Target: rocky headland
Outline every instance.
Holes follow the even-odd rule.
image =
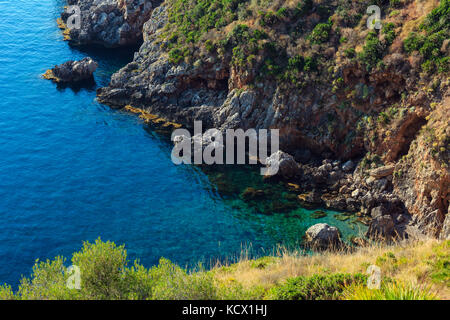
[[[449,68],[450,60],[450,1],[380,1],[383,17],[381,30],[368,30],[366,10],[371,1],[280,1],[259,5],[252,1],[235,1],[225,4],[219,1],[167,0],[160,3],[156,1],[80,1],[67,1],[82,8],[82,29],[70,31],[70,41],[76,44],[102,44],[106,46],[120,46],[143,41],[133,61],[112,76],[110,85],[97,91],[98,100],[114,108],[125,108],[191,129],[195,120],[203,120],[203,128],[234,129],[271,128],[280,130],[280,141],[286,163],[278,178],[295,187],[299,200],[306,206],[326,207],[355,213],[370,226],[366,236],[373,239],[416,238],[425,235],[450,239],[450,223],[449,207],[450,195],[450,88]]]
[[[62,13],[59,23],[60,28],[64,30],[65,39],[76,45],[97,44],[109,47],[117,47],[122,46],[135,45],[142,41],[142,26],[149,18],[153,8],[158,5],[160,1],[140,0],[67,0],[68,6],[78,6],[80,9],[81,29],[68,29],[66,21],[74,12],[66,12]]]

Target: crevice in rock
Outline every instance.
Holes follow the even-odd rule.
[[[403,136],[403,141],[404,141],[401,148],[395,157],[396,160],[407,154],[408,154],[410,147],[411,144],[415,139],[420,129],[427,123],[426,119],[420,117],[416,117],[406,128],[402,136]]]

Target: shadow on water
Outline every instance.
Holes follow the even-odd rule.
[[[71,49],[82,53],[88,55],[95,60],[101,60],[105,59],[109,62],[112,60],[127,62],[132,62],[134,55],[134,53],[138,51],[141,45],[141,44],[130,46],[114,48],[106,48],[100,45],[93,44],[89,45],[76,45],[69,43]]]
[[[121,68],[133,60],[134,53],[139,50],[139,46],[132,46],[121,48],[105,48],[98,45],[78,46],[70,45],[71,50],[75,53],[80,53],[91,58],[98,63],[99,66],[92,79],[81,81],[74,83],[57,83],[57,87],[58,91],[63,91],[70,88],[73,92],[78,93],[83,90],[90,92],[95,92],[99,87],[108,86],[111,76]]]
[[[349,242],[353,236],[359,236],[364,233],[367,227],[359,221],[356,214],[332,210],[314,206],[306,207],[301,199],[301,187],[295,184],[274,179],[266,180],[261,174],[259,165],[194,165],[195,169],[205,175],[205,183],[212,193],[214,198],[219,199],[228,206],[234,217],[242,222],[251,221],[256,222],[258,234],[267,234],[285,249],[303,249],[303,236],[306,230],[311,226],[318,223],[328,223],[339,228],[344,241]],[[171,140],[171,132],[151,125],[144,125],[144,129],[150,136],[157,136],[161,144],[161,148],[169,155],[173,147]],[[245,254],[255,257],[261,256],[262,252],[255,248],[245,248]]]
[[[65,91],[66,89],[70,89],[75,93],[77,93],[83,90],[85,90],[89,92],[95,92],[97,88],[97,84],[93,78],[90,79],[73,83],[61,83],[61,82],[56,84],[58,92],[59,91]]]

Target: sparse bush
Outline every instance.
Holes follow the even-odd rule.
[[[449,61],[445,54],[440,50],[444,41],[450,37],[450,23],[448,18],[450,14],[450,0],[443,0],[438,7],[433,10],[426,18],[426,19],[420,26],[421,33],[415,32],[410,33],[403,43],[404,48],[407,53],[411,53],[414,51],[419,51],[419,52],[425,60],[422,65],[422,70],[426,73],[433,73],[436,69],[440,73],[447,73],[449,70]]]
[[[270,299],[281,300],[337,300],[346,287],[353,285],[361,285],[367,281],[367,276],[360,274],[350,275],[352,274],[332,274],[330,275],[315,275],[311,277],[300,277],[288,279],[285,284],[274,288],[270,291],[268,296]]]
[[[315,28],[313,30],[308,38],[311,42],[312,43],[316,44],[320,44],[326,41],[328,41],[332,27],[332,21],[330,20],[326,23],[321,23],[317,24]]]

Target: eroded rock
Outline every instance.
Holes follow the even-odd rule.
[[[93,78],[93,74],[99,65],[93,60],[89,56],[79,61],[74,61],[70,60],[47,71],[43,76],[44,78],[58,82],[72,83],[91,79]]]

